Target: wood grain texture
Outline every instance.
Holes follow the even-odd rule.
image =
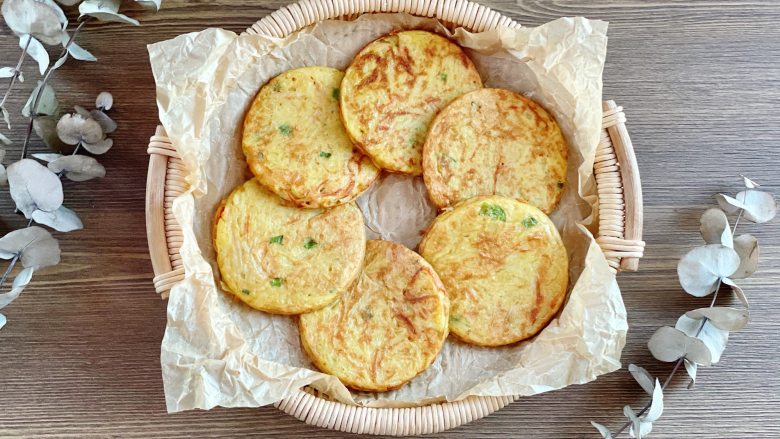
[[[59,100],[67,105],[90,105],[99,90],[111,90],[116,102],[112,115],[119,123],[114,148],[102,160],[109,174],[103,180],[65,184],[66,204],[81,214],[86,230],[62,235],[63,264],[40,273],[21,297],[4,311],[10,322],[0,333],[0,436],[81,437],[304,436],[341,437],[345,434],[310,427],[272,408],[217,410],[166,415],[159,363],[159,348],[165,324],[165,305],[154,293],[144,227],[144,186],[148,159],[144,149],[157,122],[153,83],[145,45],[213,25],[238,32],[285,3],[281,1],[170,1],[155,15],[133,7],[128,14],[141,20],[143,27],[90,23],[78,42],[99,57],[98,64],[68,63],[55,74]],[[738,189],[738,172],[746,173],[776,193],[779,188],[780,89],[780,3],[769,1],[650,2],[621,0],[593,2],[519,2],[491,0],[483,2],[530,26],[564,16],[581,15],[610,21],[608,61],[604,72],[604,96],[624,106],[641,173],[645,200],[644,237],[648,245],[638,273],[622,273],[619,279],[629,313],[630,330],[624,356],[625,364],[636,362],[661,375],[671,368],[652,359],[644,344],[658,325],[672,324],[682,312],[705,304],[681,292],[675,276],[676,259],[698,243],[698,216],[714,203],[712,193]],[[780,275],[780,228],[775,224],[740,226],[739,230],[756,234],[762,246],[761,268],[743,284],[754,308],[749,328],[733,335],[720,365],[701,370],[697,388],[686,392],[684,379],[675,380],[666,397],[666,412],[654,428],[654,438],[780,437],[780,377],[776,365],[780,357],[780,323],[773,317],[780,309],[777,292]],[[617,427],[623,405],[641,406],[646,400],[627,372],[616,372],[583,386],[522,399],[489,417],[437,436],[442,437],[598,437],[587,422],[594,419]],[[27,81],[16,89],[7,107],[19,111],[39,76],[28,60],[24,69]],[[21,225],[6,191],[0,191],[0,228],[3,233]],[[0,45],[2,65],[13,65],[19,54],[17,41],[3,24]],[[14,115],[13,141],[5,163],[17,158],[24,127],[22,117]]]

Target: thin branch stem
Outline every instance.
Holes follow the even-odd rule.
[[[0,279],[0,289],[3,286],[8,276],[12,270],[19,259],[19,254],[16,254],[11,261],[9,265]]]
[[[55,69],[52,67],[61,59],[67,59],[68,55],[68,49],[72,44],[78,34],[85,24],[93,18],[89,16],[79,23],[79,24],[70,36],[57,60],[52,64],[48,66],[37,92],[31,109],[31,113],[27,131],[22,149],[21,158],[22,159],[26,158],[27,151],[33,128],[33,124],[36,117],[42,93],[52,74]]]
[[[30,36],[27,41],[27,42],[23,48],[22,53],[20,57],[9,85],[1,102],[0,103],[0,107],[4,107],[5,104],[16,81],[20,74],[20,70],[28,50],[30,44],[32,40],[32,36]]]

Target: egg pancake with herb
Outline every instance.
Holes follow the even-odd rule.
[[[354,389],[368,391],[385,391],[397,389],[428,367],[439,353],[448,334],[448,315],[449,303],[440,280],[430,264],[416,253],[399,244],[387,241],[369,240],[366,246],[365,266],[356,283],[336,302],[318,311],[300,315],[299,326],[302,345],[314,364],[322,371],[336,376],[346,385]]]
[[[250,169],[260,182],[279,196],[302,207],[330,207],[352,201],[375,181],[379,173],[372,161],[353,146],[340,119],[339,101],[340,85],[343,75],[341,71],[326,67],[307,67],[288,71],[271,79],[257,94],[244,120],[242,146]]]
[[[341,87],[341,110],[345,126],[352,140],[382,168],[390,171],[415,175],[421,175],[421,152],[430,121],[437,112],[458,96],[482,87],[481,79],[472,62],[460,47],[440,35],[424,31],[413,30],[394,33],[375,40],[360,51],[347,69]]]
[[[566,180],[568,151],[566,142],[555,119],[541,106],[518,94],[503,89],[481,89],[467,94],[457,99],[439,113],[433,121],[423,149],[423,176],[432,201],[442,208],[475,196],[501,195],[534,205],[549,215],[561,200]]]
[[[441,278],[451,303],[449,326],[451,332],[464,341],[481,346],[499,346],[514,343],[534,336],[552,319],[563,303],[568,285],[568,260],[566,250],[554,225],[544,213],[532,206],[507,197],[491,196],[473,198],[457,205],[439,216],[432,224],[419,246],[419,252],[434,268]]]
[[[362,214],[353,202],[327,210],[299,208],[281,199],[252,179],[240,186],[230,194],[217,211],[214,226],[215,246],[223,287],[251,307],[274,314],[296,314],[319,309],[333,302],[346,290],[359,274],[364,255],[366,242]]]

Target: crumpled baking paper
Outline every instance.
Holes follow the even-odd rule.
[[[621,367],[619,361],[627,330],[626,313],[615,279],[589,229],[594,229],[597,198],[592,168],[601,128],[601,75],[606,52],[606,22],[564,17],[535,28],[499,29],[474,34],[458,29],[451,33],[437,21],[403,14],[365,15],[354,21],[325,21],[282,39],[207,29],[148,46],[156,84],[160,119],[185,164],[191,189],[173,201],[173,211],[183,230],[182,260],[187,276],[171,290],[167,310],[167,326],[160,352],[168,412],[199,408],[264,406],[287,397],[308,385],[344,403],[379,407],[419,405],[471,396],[531,395],[589,381]],[[377,394],[349,392],[335,377],[316,371],[300,347],[295,317],[269,315],[249,308],[220,290],[210,227],[217,203],[250,176],[240,146],[242,118],[257,91],[270,78],[292,68],[321,65],[344,69],[360,48],[381,35],[403,28],[428,29],[451,36],[467,50],[488,86],[506,88],[523,93],[553,112],[570,146],[568,183],[562,203],[552,217],[561,232],[570,256],[570,291],[564,309],[536,338],[504,348],[479,348],[448,340],[433,365],[399,390]],[[389,175],[357,201],[365,214],[369,236],[398,241],[413,249],[434,213],[419,179]]]

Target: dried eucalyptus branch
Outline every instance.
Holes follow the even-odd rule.
[[[666,326],[658,329],[648,341],[648,349],[657,360],[676,363],[662,385],[644,369],[635,365],[629,365],[628,370],[643,389],[651,395],[651,400],[637,414],[628,405],[624,407],[624,415],[629,419],[613,435],[606,426],[594,422],[590,422],[605,439],[616,438],[627,429],[631,437],[644,438],[651,432],[653,423],[659,418],[663,410],[663,391],[683,364],[691,380],[688,389],[694,386],[698,367],[714,364],[719,361],[728,339],[729,332],[743,329],[749,321],[749,306],[744,291],[732,280],[747,278],[757,270],[759,250],[757,239],[748,233],[734,238],[738,224],[743,217],[755,223],[765,223],[776,217],[777,205],[772,194],[757,190],[760,185],[743,176],[745,189],[733,197],[722,194],[715,195],[720,208],[709,209],[702,215],[700,229],[706,245],[695,248],[682,257],[677,268],[680,284],[687,293],[697,297],[712,296],[709,306],[690,311],[679,318],[674,328]],[[722,284],[728,285],[742,305],[741,309],[715,306]],[[729,225],[727,214],[737,214],[733,227]]]
[[[35,60],[42,76],[21,112],[28,122],[20,159],[6,168],[0,164],[0,184],[7,184],[18,213],[23,214],[28,221],[26,227],[11,232],[0,238],[0,259],[11,260],[0,279],[1,290],[19,262],[24,268],[15,275],[10,291],[0,294],[0,310],[15,300],[30,281],[35,270],[60,263],[60,245],[49,231],[39,225],[47,226],[59,232],[67,232],[83,228],[83,224],[76,213],[63,205],[62,177],[72,181],[82,181],[105,176],[105,169],[95,158],[81,154],[82,149],[94,155],[105,154],[112,146],[114,141],[106,136],[116,129],[116,123],[105,113],[113,107],[113,97],[107,92],[99,93],[92,111],[76,105],[74,114],[61,114],[55,91],[49,83],[54,71],[71,58],[82,61],[97,61],[94,56],[74,41],[90,20],[110,21],[139,25],[138,21],[118,12],[122,0],[56,0],[64,6],[77,6],[80,14],[78,24],[70,35],[67,30],[69,22],[61,7],[52,0],[4,0],[1,11],[7,25],[19,37],[22,53],[15,67],[0,67],[0,78],[11,78],[0,105],[7,128],[11,129],[8,110],[4,107],[17,80],[23,82],[21,67],[27,55]],[[72,154],[48,153],[32,154],[33,160],[27,157],[33,131],[53,151],[63,151],[67,145],[73,146]],[[50,63],[49,55],[44,45],[62,45],[61,52],[54,63]],[[135,0],[142,6],[156,10],[160,7],[161,0]],[[6,318],[0,313],[0,329],[6,324]],[[9,139],[0,133],[0,141],[9,145]],[[0,148],[0,163],[5,156],[6,151]]]

